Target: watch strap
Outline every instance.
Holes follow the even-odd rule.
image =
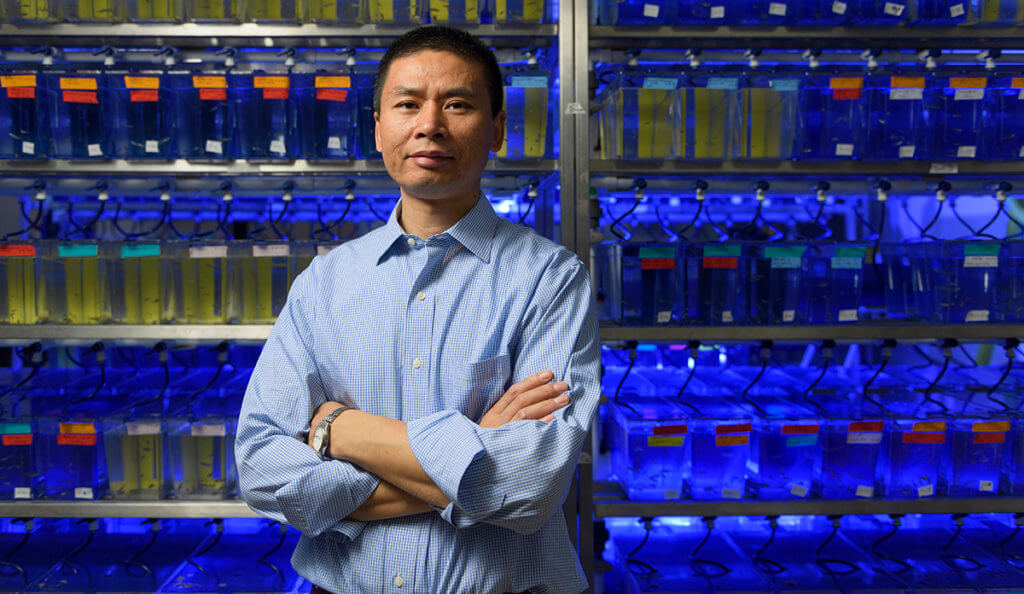
[[[324,458],[330,458],[329,454],[330,438],[330,431],[331,423],[342,413],[355,407],[343,405],[342,406],[330,412],[318,425],[322,427],[324,437],[320,448],[317,453]]]

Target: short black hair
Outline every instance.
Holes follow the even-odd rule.
[[[374,84],[373,108],[376,113],[380,113],[383,86],[391,64],[395,60],[425,50],[448,52],[468,61],[479,64],[483,69],[485,84],[489,94],[492,119],[503,109],[503,78],[495,55],[480,39],[465,31],[445,26],[424,26],[412,30],[402,35],[392,42],[379,63]]]

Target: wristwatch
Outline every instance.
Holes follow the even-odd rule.
[[[344,405],[336,409],[323,418],[313,431],[312,447],[323,459],[329,459],[330,433],[331,424],[341,413],[354,407]]]

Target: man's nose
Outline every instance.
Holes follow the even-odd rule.
[[[440,138],[445,136],[446,132],[446,124],[442,107],[433,103],[427,103],[421,109],[417,117],[416,128],[416,136],[420,138],[428,137],[433,138]]]

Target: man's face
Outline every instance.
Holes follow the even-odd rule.
[[[490,100],[484,80],[483,67],[446,52],[425,50],[397,59],[391,64],[382,88],[380,110],[376,115],[376,147],[382,154],[387,171],[407,195],[422,199],[441,199],[476,194],[489,151],[500,149],[503,140],[505,116],[503,111],[492,119],[490,111]]]

